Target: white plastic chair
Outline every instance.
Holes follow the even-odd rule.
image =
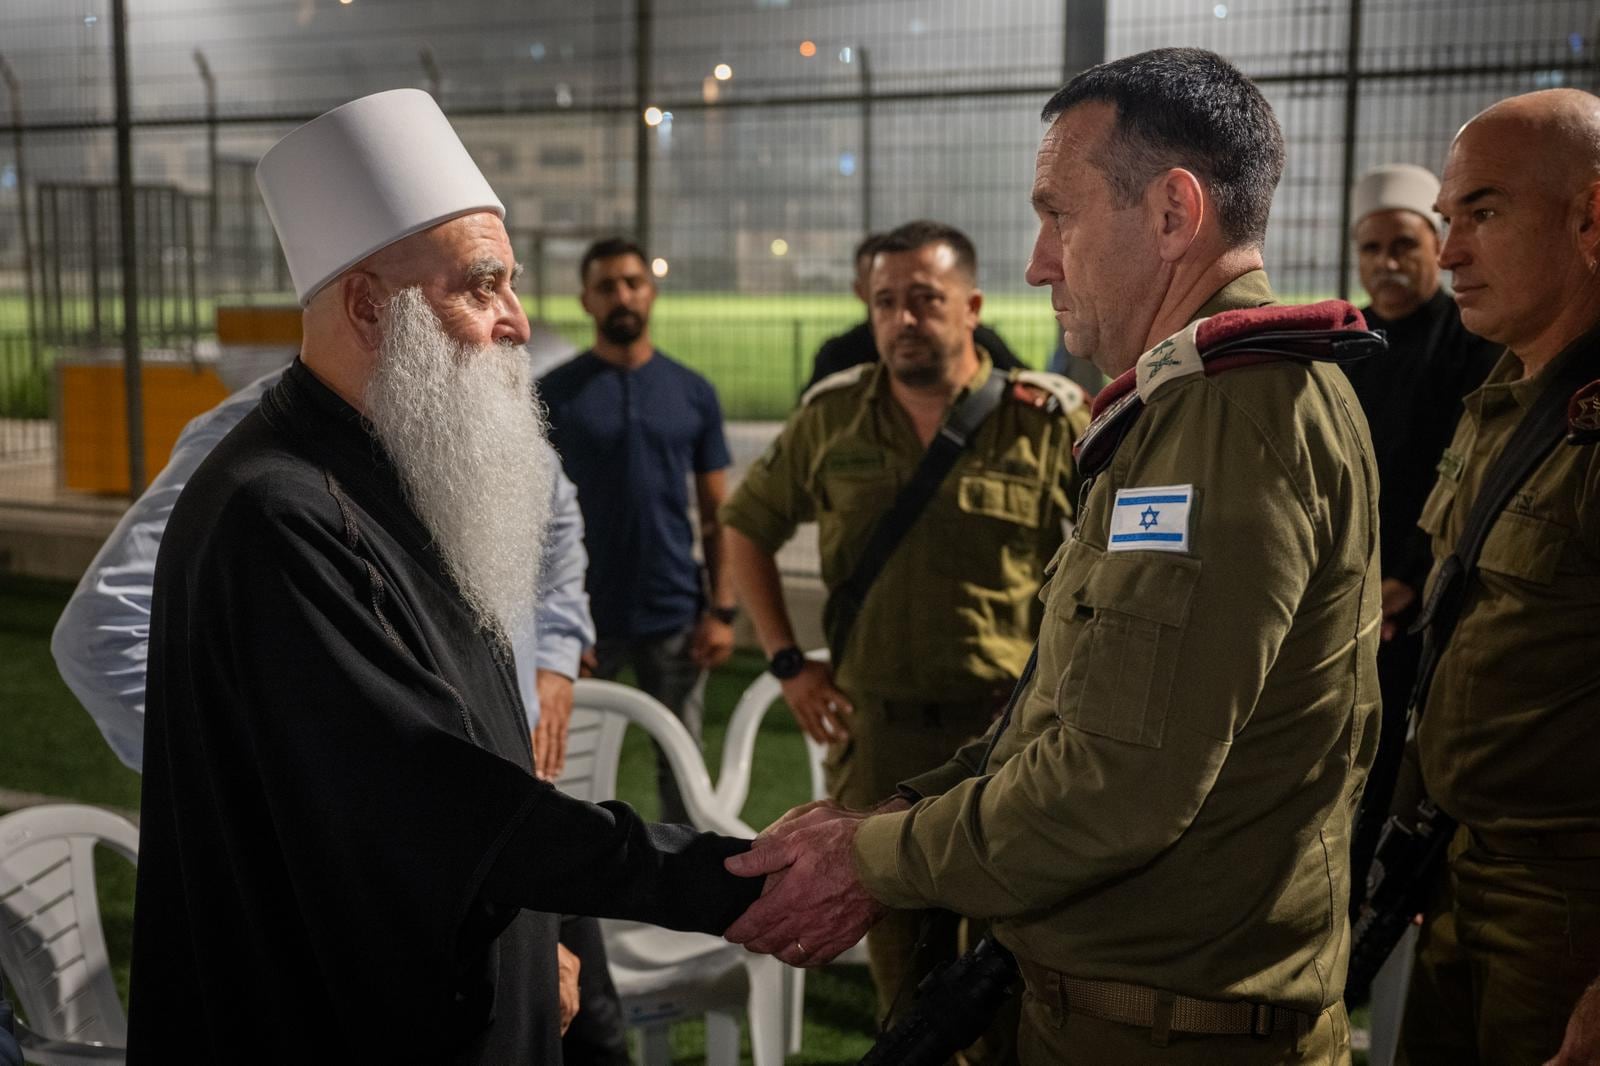
[[[93,851],[98,843],[132,862],[137,862],[138,830],[125,819],[96,808],[72,805],[51,805],[28,808],[0,817],[0,966],[28,1023],[18,1022],[18,1038],[27,1061],[42,1066],[124,1063],[127,1031],[125,1015],[112,977],[97,901]]]
[[[721,765],[715,790],[716,803],[721,811],[738,818],[748,798],[755,746],[760,727],[767,713],[782,696],[781,683],[768,672],[762,672],[743,692],[731,716],[725,737]],[[827,797],[823,767],[828,748],[802,733],[806,744],[812,800],[819,800]],[[812,661],[828,662],[828,649],[815,649],[805,655]]]
[[[1372,982],[1369,1022],[1370,1039],[1368,1057],[1369,1066],[1392,1066],[1398,1050],[1400,1025],[1405,1011],[1406,1000],[1415,957],[1418,928],[1413,925],[1408,927],[1386,961],[1375,976]]]
[[[670,1063],[669,1027],[672,1022],[705,1015],[707,1066],[737,1066],[740,1058],[738,1013],[747,1014],[754,1066],[781,1066],[787,1035],[785,1008],[790,969],[773,957],[757,955],[712,935],[667,930],[641,923],[606,919],[601,922],[610,969],[628,1025],[641,1029],[645,1066]],[[585,679],[576,682],[565,769],[557,784],[567,794],[593,802],[614,799],[623,736],[629,724],[640,727],[662,747],[694,827],[749,839],[755,831],[717,806],[701,755],[685,727],[664,706],[640,691],[610,682]]]
[[[739,817],[748,798],[755,747],[761,725],[768,713],[782,698],[781,683],[768,672],[763,672],[743,692],[731,716],[725,737],[721,765],[715,791],[715,801],[724,814]],[[812,800],[827,799],[823,762],[827,752],[827,747],[802,733],[806,745]],[[865,941],[861,940],[834,960],[840,963],[866,964],[868,960]],[[791,1017],[797,1020],[802,1016],[803,987],[798,984],[791,994]],[[828,649],[816,649],[807,653],[807,659],[822,662],[829,661]],[[798,1034],[791,1034],[791,1051],[798,1051]]]

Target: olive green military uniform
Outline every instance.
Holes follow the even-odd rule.
[[[1487,536],[1462,615],[1440,662],[1417,731],[1415,750],[1428,796],[1462,825],[1422,933],[1402,1036],[1402,1058],[1412,1064],[1541,1063],[1556,1053],[1576,998],[1600,971],[1600,640],[1600,447],[1559,444],[1513,496]],[[1547,375],[1572,359],[1587,359],[1600,377],[1600,333],[1595,333],[1526,382],[1520,361],[1507,352],[1479,390],[1470,395],[1420,524],[1432,537],[1436,559],[1454,549],[1488,470],[1543,387]]]
[[[987,418],[879,574],[850,635],[835,681],[854,703],[850,739],[830,752],[826,767],[830,796],[849,807],[865,810],[892,794],[898,782],[939,765],[989,726],[1026,662],[1039,623],[1036,597],[1045,564],[1062,541],[1078,485],[1070,450],[1088,418],[1081,391],[1064,377],[1014,370],[1008,394]],[[764,456],[753,465],[722,510],[722,521],[775,554],[803,521],[817,521],[822,579],[831,594],[851,573],[870,536],[926,452],[909,418],[892,396],[887,372],[876,362],[833,374],[812,389]],[[907,1004],[920,973],[954,948],[943,943],[909,963],[921,917],[894,915],[868,935],[874,978],[884,1014],[903,988]],[[980,348],[980,367],[956,402],[988,380],[993,364]]]
[[[1023,965],[1028,988],[1019,1040],[1024,1064],[1348,1062],[1348,1024],[1340,1001],[1347,959],[1348,847],[1353,814],[1377,738],[1376,650],[1379,628],[1375,465],[1364,419],[1344,375],[1333,365],[1274,361],[1209,375],[1177,369],[1162,345],[1144,355],[1136,371],[1146,407],[1090,489],[1073,538],[1050,564],[1037,667],[981,776],[982,742],[907,787],[924,798],[908,811],[866,819],[854,843],[857,869],[868,892],[893,907],[938,906],[987,920]],[[1205,1036],[1185,1031],[1175,996],[1270,1005],[1302,1013],[1270,1012],[1271,1036]],[[1065,1009],[1068,985],[1087,980],[1159,989],[1152,1025],[1140,1028]],[[1265,274],[1253,271],[1224,288],[1200,315],[1271,302]],[[1140,528],[1180,540],[1140,541]]]

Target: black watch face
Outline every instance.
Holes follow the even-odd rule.
[[[781,650],[775,654],[769,665],[769,669],[773,676],[780,680],[786,680],[795,676],[799,673],[804,664],[804,657],[798,648],[791,647]]]

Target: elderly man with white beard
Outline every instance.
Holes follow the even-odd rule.
[[[720,934],[760,889],[723,872],[721,862],[747,842],[642,822],[627,806],[573,801],[537,778],[509,649],[533,608],[542,534],[554,473],[521,347],[528,337],[500,204],[429,96],[405,89],[348,103],[292,133],[265,155],[257,175],[305,311],[302,355],[197,470],[174,507],[158,556],[153,595],[146,710],[141,853],[135,915],[129,1061],[408,1061],[478,1063],[560,1062],[556,949],[557,913],[623,917]]]

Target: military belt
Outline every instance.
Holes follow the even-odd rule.
[[[1600,859],[1600,832],[1592,831],[1548,832],[1483,832],[1468,828],[1473,845],[1492,855],[1509,858],[1544,859]]]
[[[1098,1019],[1152,1030],[1152,1035],[1164,1044],[1167,1032],[1213,1035],[1248,1035],[1266,1037],[1279,1033],[1294,1033],[1298,1038],[1311,1030],[1317,1021],[1313,1016],[1290,1008],[1246,1001],[1210,1001],[1131,983],[1074,978],[1021,958],[1017,959],[1030,991],[1064,1014],[1074,1012]]]

